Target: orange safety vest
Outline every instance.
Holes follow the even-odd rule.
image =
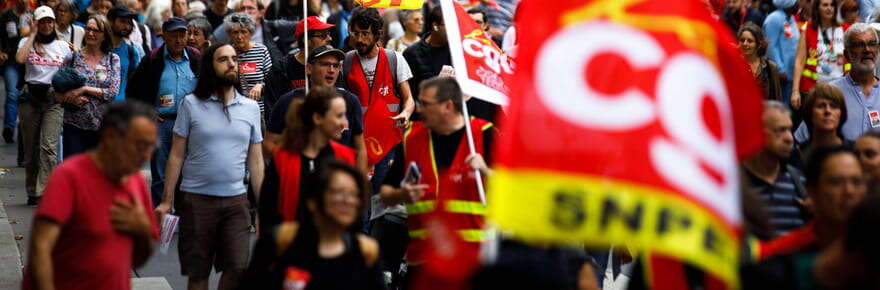
[[[489,238],[488,234],[483,228],[483,217],[486,213],[486,208],[481,202],[477,189],[474,171],[465,162],[465,158],[470,154],[466,137],[462,137],[451,165],[447,168],[437,168],[431,132],[419,121],[404,135],[403,145],[405,164],[412,162],[418,164],[422,178],[421,183],[429,186],[424,195],[418,202],[406,205],[410,241],[407,252],[407,261],[411,264],[418,264],[425,260],[427,244],[425,239],[428,233],[425,227],[427,214],[438,208],[437,201],[443,201],[439,208],[449,214],[451,227],[468,244],[478,248],[481,242]],[[470,121],[476,152],[483,155],[483,131],[492,129],[493,123],[473,117]]]
[[[817,48],[819,40],[818,37],[818,30],[812,27],[809,22],[805,22],[801,28],[802,34],[805,39],[807,47],[807,54],[800,82],[800,91],[809,91],[814,87],[819,77],[817,68],[818,62],[818,55],[819,53]],[[851,63],[846,62],[845,58],[841,58],[844,62],[844,73],[849,72],[851,68]],[[845,32],[850,26],[849,24],[843,24],[842,27]]]

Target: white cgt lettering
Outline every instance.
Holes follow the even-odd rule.
[[[572,25],[550,37],[539,51],[534,76],[540,99],[549,110],[565,120],[587,128],[611,131],[627,131],[640,128],[658,120],[668,135],[648,140],[651,165],[662,178],[686,194],[719,212],[727,221],[736,223],[740,220],[736,164],[734,155],[732,115],[727,90],[716,68],[702,56],[691,52],[684,52],[667,57],[663,49],[653,37],[639,30],[610,22],[593,22]],[[633,86],[616,95],[609,95],[596,91],[585,80],[585,72],[602,73],[601,68],[587,68],[592,59],[602,53],[613,53],[623,58],[635,69],[660,68],[654,100]],[[703,117],[702,104],[707,99],[717,107],[721,126],[722,140],[715,140]],[[720,175],[719,183],[705,168]]]
[[[545,105],[562,118],[579,125],[610,130],[625,130],[641,127],[655,120],[655,111],[653,103],[650,98],[635,88],[629,88],[619,95],[609,95],[596,91],[585,82],[584,72],[601,73],[601,68],[584,69],[597,54],[614,52],[627,60],[633,68],[642,69],[660,66],[665,56],[663,49],[648,35],[640,31],[622,25],[604,22],[573,25],[549,38],[539,52],[535,74],[536,84]]]

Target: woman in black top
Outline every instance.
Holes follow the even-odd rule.
[[[353,165],[356,161],[353,149],[335,142],[340,138],[343,130],[347,128],[346,103],[334,88],[315,88],[311,90],[304,100],[293,100],[285,120],[286,128],[282,135],[282,144],[274,149],[269,163],[265,170],[265,177],[259,202],[259,222],[261,228],[270,229],[283,222],[297,220],[303,213],[308,214],[305,210],[302,196],[306,195],[307,181],[315,178],[315,174],[326,161],[338,159]]]
[[[360,233],[352,226],[359,218],[366,199],[367,182],[362,174],[351,166],[335,161],[330,161],[322,167],[316,177],[309,181],[308,190],[303,191],[308,215],[303,215],[301,222],[288,222],[262,234],[256,245],[253,260],[239,289],[347,289],[384,289],[384,285],[377,267],[378,253],[378,245],[375,240]]]
[[[776,64],[766,58],[768,43],[761,28],[758,25],[748,22],[741,26],[737,34],[740,50],[746,60],[750,70],[755,78],[761,86],[764,92],[764,98],[770,100],[782,101],[781,94],[781,82],[779,73]]]

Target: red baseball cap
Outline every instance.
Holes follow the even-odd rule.
[[[335,25],[326,23],[322,21],[315,16],[310,16],[306,19],[308,20],[308,25],[309,31],[329,29],[330,28],[335,27]],[[295,36],[300,37],[304,32],[305,21],[300,21],[296,26],[295,32]]]

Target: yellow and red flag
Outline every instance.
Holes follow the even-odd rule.
[[[561,0],[549,5],[544,1],[524,0],[518,16],[519,52],[504,134],[497,143],[496,174],[490,179],[488,201],[490,219],[514,238],[538,242],[587,242],[593,244],[625,244],[699,267],[731,288],[736,288],[740,230],[742,222],[739,193],[738,158],[758,150],[762,144],[760,92],[725,27],[711,17],[700,0],[663,1],[657,0]]]
[[[424,2],[423,0],[356,0],[356,4],[357,3],[364,7],[373,8],[383,8],[406,9],[421,9]]]

